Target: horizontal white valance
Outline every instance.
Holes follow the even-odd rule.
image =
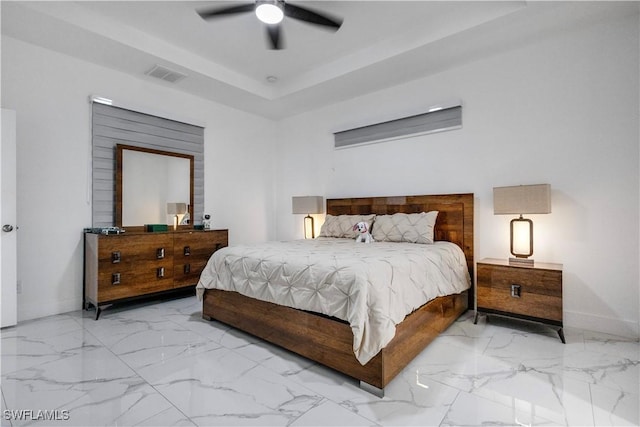
[[[350,147],[357,145],[379,142],[405,137],[456,129],[462,128],[462,106],[453,107],[425,113],[375,124],[334,133],[334,147],[338,149]]]

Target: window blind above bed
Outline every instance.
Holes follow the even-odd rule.
[[[369,143],[380,142],[411,136],[457,129],[462,127],[462,106],[456,106],[450,108],[429,112],[357,128],[334,133],[334,145],[335,149],[340,149]]]

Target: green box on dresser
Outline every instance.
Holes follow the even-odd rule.
[[[89,305],[96,307],[96,321],[103,309],[113,304],[143,297],[187,290],[195,286],[210,256],[217,250],[228,245],[228,230],[218,230],[202,231],[188,229],[168,232],[128,232],[120,234],[111,234],[85,233],[85,259],[84,308],[88,309]]]
[[[474,323],[477,323],[478,313],[493,314],[538,322],[559,327],[558,334],[562,342],[565,343],[563,328],[562,271],[562,264],[536,262],[532,265],[511,265],[508,260],[486,258],[478,262],[476,266],[477,281],[476,302],[477,308]]]

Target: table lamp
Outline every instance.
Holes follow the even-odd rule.
[[[186,203],[167,203],[167,214],[174,216],[173,221],[173,227],[175,231],[178,226],[178,216],[187,213],[187,207]]]
[[[305,239],[315,237],[314,224],[314,220],[311,214],[319,214],[323,212],[323,196],[306,196],[298,197],[294,196],[292,199],[292,214],[306,214],[304,221],[304,231]]]
[[[523,218],[523,214],[547,214],[551,212],[551,190],[549,184],[538,184],[534,185],[524,185],[493,188],[493,198],[494,214],[498,215],[509,214],[515,214],[520,216],[510,221],[510,252],[515,258],[509,258],[510,264],[518,264],[533,265],[534,261],[531,257],[533,253],[533,222],[529,219]]]

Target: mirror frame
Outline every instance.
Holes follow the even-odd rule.
[[[190,162],[189,207],[189,212],[190,218],[194,218],[194,156],[192,155],[173,152],[120,144],[116,144],[116,148],[115,191],[115,226],[123,228],[122,217],[123,169],[123,150],[128,150],[188,159]],[[125,229],[137,231],[145,231],[144,224],[137,226],[127,226]],[[193,219],[189,225],[180,225],[179,229],[193,229]]]

